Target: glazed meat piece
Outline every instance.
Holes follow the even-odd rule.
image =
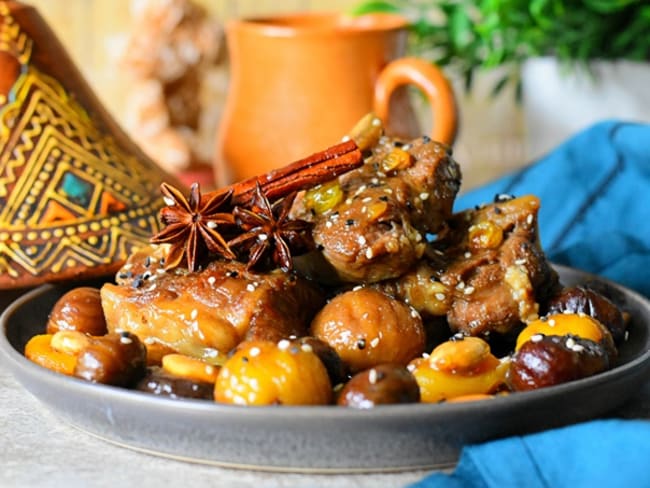
[[[276,341],[292,336],[306,335],[310,321],[323,303],[322,293],[306,280],[282,272],[256,273],[247,271],[245,264],[237,262],[212,261],[205,269],[192,273],[180,268],[165,272],[161,262],[162,250],[149,249],[132,255],[117,275],[117,284],[105,284],[101,290],[102,303],[109,331],[124,330],[133,332],[141,338],[148,348],[162,345],[167,351],[175,351],[190,356],[219,362],[217,356],[226,354],[245,339],[259,339]]]
[[[407,302],[423,315],[446,315],[451,331],[473,336],[485,336],[491,333],[506,334],[516,331],[522,323],[537,317],[540,303],[544,303],[559,290],[558,276],[545,257],[538,240],[537,219],[539,200],[532,195],[514,199],[503,199],[488,205],[456,214],[448,222],[447,227],[429,247],[426,257],[413,269],[398,279],[377,284],[380,289]]]
[[[406,144],[391,138],[381,137],[362,167],[340,177],[334,189],[331,185],[319,191],[330,193],[327,197],[309,192],[293,206],[295,216],[314,222],[313,236],[334,278],[345,282],[368,283],[399,276],[420,259],[425,249],[425,234],[439,231],[444,221],[450,217],[454,200],[460,187],[461,175],[458,164],[452,159],[450,148],[424,137]],[[320,280],[332,280],[322,268],[313,266],[308,270],[300,269]]]

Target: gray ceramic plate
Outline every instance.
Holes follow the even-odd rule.
[[[555,387],[472,403],[393,405],[362,411],[333,407],[236,407],[195,400],[170,400],[132,391],[89,383],[48,371],[26,360],[21,353],[29,337],[43,331],[49,311],[63,291],[61,287],[45,286],[28,293],[10,306],[1,317],[0,351],[6,365],[24,387],[61,417],[76,427],[108,441],[135,449],[190,461],[242,468],[291,471],[331,472],[380,471],[443,467],[454,464],[463,445],[515,434],[521,434],[582,421],[603,415],[620,405],[645,382],[650,369],[650,304],[641,296],[617,285],[574,270],[558,267],[564,284],[572,284],[595,280],[617,296],[617,301],[632,314],[628,340],[621,348],[619,365],[606,373]]]

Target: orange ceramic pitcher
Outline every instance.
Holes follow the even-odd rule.
[[[218,135],[215,164],[218,183],[224,184],[266,172],[337,143],[366,113],[373,111],[383,120],[389,133],[407,137],[422,135],[404,87],[409,84],[419,87],[429,99],[432,110],[432,139],[452,144],[457,128],[456,105],[452,89],[440,70],[429,62],[404,56],[407,38],[406,21],[398,15],[380,14],[351,17],[333,13],[301,13],[284,16],[231,21],[226,29],[231,66],[230,86]]]

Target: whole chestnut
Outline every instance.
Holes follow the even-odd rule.
[[[622,312],[610,299],[597,291],[587,287],[581,286],[565,287],[563,290],[548,303],[548,314],[561,313],[583,313],[592,317],[604,325],[610,332],[615,342],[618,343],[624,338],[627,325]]]
[[[410,360],[424,353],[426,334],[420,315],[405,303],[375,289],[369,288],[358,288],[335,296],[317,315],[311,323],[311,334],[332,346],[349,368],[352,374],[380,364],[389,363],[406,365]]]
[[[82,348],[78,355],[74,375],[88,381],[116,386],[130,387],[137,383],[146,373],[146,348],[136,335],[128,332],[110,333],[103,336],[89,338],[89,343]]]
[[[537,334],[523,344],[513,356],[507,375],[507,381],[512,390],[519,391],[531,390],[563,383],[590,376],[608,369],[610,363],[608,354],[603,344],[573,335],[547,335]]]
[[[180,399],[187,398],[212,400],[214,385],[213,383],[198,381],[180,377],[169,373],[158,367],[150,367],[147,371],[146,375],[134,386],[136,390],[159,396],[162,396],[174,399]]]
[[[337,405],[363,409],[382,404],[415,403],[420,402],[420,394],[419,387],[413,375],[403,365],[382,364],[356,374],[347,382],[340,392],[337,401]]]
[[[58,299],[49,315],[46,329],[48,334],[53,334],[62,330],[72,330],[81,332],[95,336],[100,336],[107,333],[107,326],[102,307],[100,293],[99,289],[91,287],[80,287],[70,290]]]

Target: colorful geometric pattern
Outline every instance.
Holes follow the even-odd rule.
[[[149,237],[161,229],[156,215],[164,203],[159,192],[162,171],[149,161],[143,161],[121,150],[110,135],[99,131],[88,113],[67,93],[59,82],[30,64],[32,41],[14,20],[4,2],[0,2],[0,52],[13,57],[20,64],[20,70],[8,96],[0,98],[0,289],[34,285],[46,281],[111,272],[136,248],[147,244]]]

